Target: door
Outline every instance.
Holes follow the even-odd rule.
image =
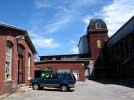
[[[79,80],[79,71],[78,70],[74,70],[73,73],[74,77],[75,75],[76,80]]]
[[[49,87],[59,87],[59,83],[58,85],[59,81],[57,75],[58,74],[51,74],[53,75],[49,75],[51,76],[46,78],[45,76],[44,81],[44,86]]]
[[[23,78],[23,73],[24,75],[23,70],[23,56],[19,55],[18,64],[18,84],[23,84],[24,83]]]

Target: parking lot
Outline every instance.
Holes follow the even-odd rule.
[[[132,88],[120,85],[110,84],[103,84],[98,82],[86,80],[85,82],[77,82],[77,83],[75,88],[68,92],[62,92],[57,89],[53,89],[35,90],[29,89],[29,90],[23,93],[15,93],[6,98],[5,100],[134,100],[134,89]]]

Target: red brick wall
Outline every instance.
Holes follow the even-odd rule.
[[[15,35],[14,32],[10,32],[8,33],[7,31],[7,34],[4,30],[4,32],[0,31],[0,33],[5,33],[5,35],[0,35],[0,72],[1,70],[0,75],[0,95],[9,91],[12,89],[17,87],[18,85],[18,59],[17,44],[16,36],[13,35]],[[13,45],[13,50],[12,65],[12,81],[8,82],[5,82],[5,71],[6,55],[6,46],[7,40],[11,41]],[[24,60],[25,60],[24,62],[25,72],[24,70],[25,79],[25,83],[27,86],[29,82],[28,81],[27,72],[28,74],[27,70],[28,62],[27,63],[28,59],[28,53],[32,54],[31,55],[31,76],[34,77],[34,56],[30,49],[29,48],[26,42],[24,41],[26,40],[22,40],[18,42],[20,43],[18,44],[22,44],[23,45],[25,49]]]
[[[96,62],[96,60],[98,57],[101,51],[101,49],[102,49],[105,42],[108,38],[108,35],[106,34],[102,34],[96,33],[98,34],[89,34],[89,39],[88,37],[89,41],[89,45],[90,51],[89,55],[91,52],[91,56],[94,57],[94,62]],[[97,40],[100,40],[102,44],[101,43],[102,47],[101,48],[97,48]]]
[[[47,66],[51,66],[52,67],[52,71],[55,72],[56,72],[60,69],[70,69],[72,73],[73,71],[74,70],[78,70],[79,72],[79,79],[80,81],[84,81],[85,80],[84,73],[84,66],[82,66],[82,63],[78,63],[66,62],[57,62],[59,63],[55,62],[52,62],[48,63],[35,63],[35,67],[38,66],[40,66],[42,70],[45,70]]]
[[[25,69],[24,76],[24,83],[28,85],[29,84],[28,75],[28,54],[32,55],[31,56],[31,78],[35,77],[34,76],[34,55],[30,49],[27,44],[24,40],[20,40],[19,43],[19,44],[23,45],[25,49],[24,54],[24,67],[25,65],[24,71]]]

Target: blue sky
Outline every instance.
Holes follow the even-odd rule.
[[[109,36],[110,36],[116,32],[124,23],[134,15],[134,4],[133,0],[1,0],[0,3],[0,22],[9,24],[26,29],[28,31],[31,38],[38,52],[38,55],[46,55],[61,54],[65,54],[78,53],[78,49],[77,46],[80,36],[86,34],[86,29],[89,22],[91,18],[102,18],[106,23],[108,27],[109,31]]]

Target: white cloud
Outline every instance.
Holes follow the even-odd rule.
[[[77,45],[77,41],[73,40],[70,40],[70,43],[74,45]]]
[[[55,48],[59,47],[59,44],[52,38],[44,38],[46,39],[41,38],[39,39],[38,37],[37,39],[33,39],[33,42],[36,47],[41,48]]]
[[[67,28],[67,24],[68,25],[75,20],[82,20],[80,16],[82,15],[81,9],[82,9],[84,10],[83,6],[85,7],[96,4],[99,1],[97,0],[82,0],[84,1],[78,0],[57,0],[59,1],[51,0],[36,0],[35,3],[36,8],[40,8],[45,11],[43,12],[45,13],[40,12],[43,14],[48,12],[45,12],[47,7],[48,8],[49,8],[54,15],[49,21],[48,25],[43,25],[45,26],[43,30],[45,31],[43,33],[47,34],[54,33],[66,26]],[[86,23],[88,20],[85,19]],[[41,14],[40,15],[41,17]],[[44,20],[44,17],[43,18]]]
[[[62,27],[62,25],[69,22],[70,21],[69,17],[65,19],[63,19],[61,20],[57,22],[58,21],[48,24],[46,27],[45,25],[44,31],[45,29],[44,33],[47,34],[53,33],[57,31],[58,29]]]
[[[35,3],[36,7],[39,8],[46,8],[50,7],[50,5],[44,1],[40,1],[39,3],[39,0],[38,1],[36,0]]]
[[[88,15],[84,17],[83,20],[87,27],[88,23],[89,25],[90,19],[92,19],[92,16],[90,15]]]
[[[91,18],[92,20],[92,16],[90,15],[85,16],[83,19],[84,24],[85,22],[85,27],[83,31],[85,33],[87,30],[87,26],[89,25],[90,21]]]
[[[72,52],[76,54],[79,53],[78,48],[79,47],[73,47],[71,50]]]
[[[113,33],[114,33],[128,20],[134,15],[134,1],[132,0],[114,0],[112,3],[112,4],[105,6],[104,7],[99,13],[99,14],[105,21],[108,27],[110,37]]]

